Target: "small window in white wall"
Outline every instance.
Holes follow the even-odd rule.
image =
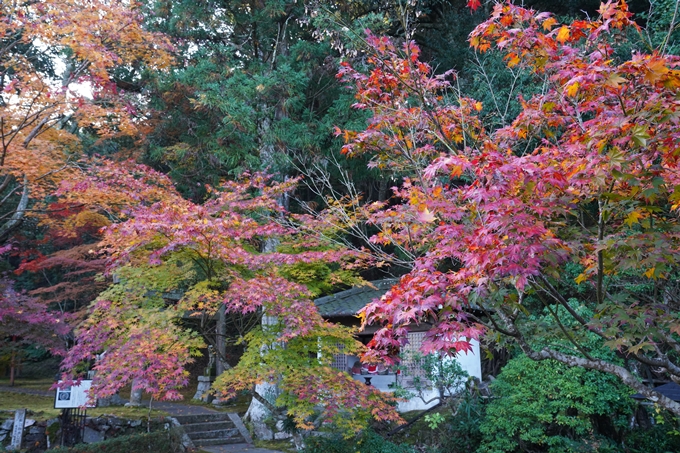
[[[417,377],[424,377],[425,373],[421,366],[421,361],[417,359],[421,354],[420,350],[425,338],[425,332],[408,332],[408,344],[404,347],[403,347],[401,352],[402,360],[401,365],[404,370],[403,372],[406,376]]]
[[[341,371],[348,372],[348,362],[346,354],[338,353],[340,354],[333,354],[333,360],[330,366]],[[338,344],[338,349],[343,350],[345,345]]]

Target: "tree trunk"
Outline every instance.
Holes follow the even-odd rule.
[[[216,366],[216,375],[218,376],[228,369],[225,363],[226,351],[226,307],[223,303],[217,313],[216,338],[216,352],[217,358],[215,366]]]
[[[260,398],[254,396],[244,417],[251,422],[253,427],[253,436],[260,439],[273,440],[275,437],[275,433],[265,422],[274,416],[272,410],[263,403],[260,399],[264,399],[273,406],[275,399],[280,395],[280,390],[276,383],[265,382],[256,385],[254,391]],[[277,323],[277,318],[263,313],[261,324],[263,330]],[[269,239],[264,242],[263,251],[265,253],[274,251],[278,245],[278,241],[273,239]]]
[[[261,398],[253,397],[245,417],[252,423],[255,438],[273,439],[277,436],[265,422],[276,414],[258,399],[263,399],[272,404],[281,392],[276,382],[264,382],[255,386],[254,392]],[[258,126],[260,160],[262,167],[266,169],[275,167],[276,160],[276,149],[274,145],[267,142],[266,138],[271,130],[273,121],[282,119],[288,116],[281,106],[273,107],[264,103],[259,106],[263,116]],[[286,29],[290,16],[280,23],[271,62],[270,70],[274,72],[275,68],[277,55],[288,55],[288,48],[286,34]],[[262,253],[270,253],[275,251],[279,243],[277,239],[270,238],[265,240],[262,249]],[[264,331],[278,322],[276,317],[268,316],[263,309],[261,325]],[[287,201],[284,194],[279,201],[280,205],[287,208]]]
[[[20,224],[24,217],[29,200],[29,196],[28,180],[26,176],[23,177],[23,187],[21,197],[17,207],[11,217],[4,225],[0,226],[0,239],[4,238],[15,228]]]
[[[9,384],[12,388],[14,386],[15,382],[16,354],[16,350],[13,349],[11,353],[10,364],[10,377]]]
[[[128,402],[125,406],[131,406],[136,407],[141,406],[142,402],[142,396],[143,392],[141,388],[137,388],[137,380],[133,378],[129,404]]]

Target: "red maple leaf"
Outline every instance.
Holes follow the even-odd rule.
[[[466,6],[472,10],[475,11],[480,7],[481,7],[481,2],[478,0],[468,0]]]

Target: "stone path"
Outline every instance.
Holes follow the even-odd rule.
[[[173,402],[163,401],[154,401],[152,404],[152,409],[160,410],[167,412],[170,416],[195,415],[214,414],[219,412],[214,409],[198,405],[190,405]],[[146,401],[142,401],[142,406],[148,407],[148,400]]]
[[[282,452],[255,447],[251,444],[230,444],[232,445],[227,445],[206,447],[202,447],[202,450],[212,453],[280,453]]]
[[[23,394],[27,394],[41,396],[54,397],[55,395],[54,391],[34,389],[18,387],[0,386],[0,392],[18,393]]]

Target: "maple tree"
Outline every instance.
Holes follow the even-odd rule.
[[[471,46],[479,52],[500,51],[508,67],[522,66],[545,84],[541,91],[523,100],[520,114],[509,126],[488,132],[479,116],[484,105],[451,90],[450,78],[456,74],[433,75],[430,67],[419,60],[419,48],[409,41],[399,49],[388,39],[370,35],[369,74],[363,74],[347,62],[339,75],[357,88],[357,105],[372,114],[366,131],[346,131],[344,152],[350,155],[372,154],[374,165],[417,169],[394,193],[399,201],[373,217],[386,233],[373,240],[406,244],[423,250],[411,270],[386,296],[363,309],[364,323],[383,325],[373,339],[368,357],[391,360],[406,340],[407,324],[426,322],[433,324],[425,339],[423,352],[450,353],[470,350],[470,340],[481,338],[484,332],[498,334],[536,361],[546,359],[614,374],[624,383],[677,415],[680,406],[641,383],[645,368],[659,370],[671,377],[679,376],[677,284],[680,192],[678,162],[677,94],[680,86],[679,57],[638,51],[626,55],[615,50],[628,33],[638,30],[624,1],[602,3],[599,18],[560,24],[555,17],[510,4],[496,4],[491,17],[470,35]],[[536,305],[549,311],[559,329],[545,330],[530,314]],[[597,357],[583,341],[585,335],[595,335],[598,347],[606,346],[616,353],[612,360]],[[579,305],[594,313],[584,318]]]
[[[64,355],[66,350],[66,343],[63,337],[71,330],[64,317],[59,313],[48,312],[44,304],[37,299],[15,289],[11,281],[3,278],[0,282],[0,336],[2,351],[10,353],[10,385],[14,385],[15,369],[17,364],[20,345],[37,344],[57,355]]]
[[[334,355],[340,351],[359,353],[363,346],[353,338],[349,329],[327,323],[318,314],[309,292],[304,286],[281,276],[278,270],[295,264],[319,262],[357,264],[354,255],[309,240],[299,241],[293,224],[282,224],[281,217],[286,215],[278,200],[280,196],[294,187],[295,179],[276,184],[263,175],[256,174],[211,190],[211,198],[200,205],[184,199],[172,188],[168,178],[145,167],[128,163],[111,174],[114,190],[134,194],[165,193],[162,197],[140,201],[139,205],[128,210],[126,220],[107,227],[101,249],[110,256],[109,271],[115,275],[117,282],[99,296],[88,319],[78,329],[76,345],[70,350],[62,368],[70,379],[79,363],[92,361],[101,353],[95,364],[94,393],[103,398],[131,383],[158,398],[173,399],[181,397],[176,389],[187,384],[188,374],[184,367],[207,341],[219,348],[216,338],[195,327],[190,318],[200,319],[201,325],[220,323],[219,311],[244,315],[266,313],[273,321],[244,332],[241,339],[247,349],[238,364],[220,375],[213,386],[227,398],[265,381],[281,383],[284,391],[275,402],[256,392],[252,395],[275,413],[281,413],[279,406],[304,429],[332,418],[347,430],[356,427],[372,416],[388,420],[399,420],[392,408],[376,391],[329,367]],[[285,249],[260,252],[262,244],[273,239],[287,244]],[[164,296],[173,291],[183,293],[178,302],[169,304]],[[79,188],[87,200],[89,191],[99,192],[97,183]],[[356,418],[346,420],[345,411],[356,413]]]
[[[62,178],[77,179],[80,175],[74,162],[79,158],[78,130],[96,131],[101,139],[119,134],[135,135],[144,111],[138,108],[140,98],[137,94],[124,91],[120,74],[114,75],[115,69],[126,66],[139,78],[140,68],[147,66],[160,70],[168,67],[171,61],[171,48],[168,41],[159,34],[145,31],[137,4],[120,2],[65,0],[38,2],[13,2],[4,4],[0,16],[0,143],[0,185],[3,209],[0,236],[4,239],[18,226],[29,208],[29,200],[41,200],[52,191]]]
[[[89,304],[107,285],[106,281],[98,277],[105,269],[105,258],[96,252],[96,244],[101,238],[101,228],[111,223],[107,217],[86,207],[82,203],[76,204],[56,202],[48,204],[49,218],[43,219],[36,235],[30,235],[31,231],[25,227],[16,232],[13,237],[13,242],[22,244],[14,253],[21,261],[14,273],[20,281],[21,287],[30,288],[29,294],[40,298],[46,305],[61,312],[82,313]]]

